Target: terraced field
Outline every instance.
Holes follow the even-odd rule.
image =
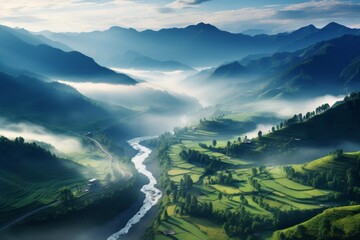
[[[171,239],[188,240],[204,240],[209,239],[207,235],[203,232],[195,225],[190,223],[184,219],[173,216],[171,216],[166,220],[161,222],[161,223],[158,229],[159,233],[156,234],[155,237],[156,240],[166,240]],[[170,236],[167,236],[162,233],[164,231],[170,231],[170,230],[175,232],[175,234]]]
[[[42,206],[46,205],[59,199],[59,189],[65,186],[72,189],[75,193],[78,189],[84,189],[87,185],[88,179],[95,178],[104,179],[109,170],[109,166],[107,156],[96,148],[91,149],[85,149],[81,152],[68,155],[62,155],[59,157],[70,159],[66,160],[63,159],[54,161],[48,164],[43,163],[39,165],[35,162],[28,163],[25,161],[16,168],[16,172],[0,170],[0,194],[0,210],[0,226],[5,223],[17,217]]]

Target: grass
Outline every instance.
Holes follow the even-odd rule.
[[[109,170],[108,157],[96,147],[84,147],[82,152],[73,153],[67,156],[59,154],[62,158],[72,159],[70,160],[59,159],[54,162],[43,161],[39,167],[37,162],[29,162],[24,161],[13,171],[8,170],[4,171],[0,169],[0,225],[18,217],[28,212],[52,202],[59,197],[59,189],[65,186],[70,188],[75,193],[79,185],[83,190],[87,185],[87,180],[93,178],[104,179]]]
[[[273,181],[287,188],[298,191],[312,190],[314,188],[310,186],[306,186],[293,181],[286,178],[278,178],[280,179],[276,179]]]
[[[217,140],[217,147],[225,147],[230,136],[221,135],[216,129],[195,129],[178,136],[182,143],[171,146],[168,153],[171,160],[171,168],[168,172],[171,181],[178,183],[185,173],[189,175],[193,178],[195,183],[192,189],[188,191],[192,196],[196,196],[199,203],[212,203],[214,210],[231,211],[235,211],[241,207],[244,207],[246,211],[256,216],[260,216],[266,218],[272,218],[274,209],[282,211],[305,210],[303,211],[323,208],[330,205],[326,199],[331,192],[319,189],[299,183],[287,178],[282,168],[277,166],[267,166],[266,171],[252,176],[252,171],[251,167],[262,164],[255,161],[235,158],[199,146],[199,143],[211,145],[213,138]],[[224,163],[222,168],[217,169],[217,172],[205,177],[200,181],[196,181],[201,177],[204,172],[204,166],[196,163],[188,163],[180,158],[179,154],[182,149],[192,149],[211,156],[218,158]],[[329,156],[304,165],[294,165],[294,169],[303,171],[338,168],[340,164],[348,165],[353,163],[360,153],[345,154],[340,161]],[[230,239],[217,224],[208,219],[203,219],[188,217],[185,219],[200,228],[202,232],[207,234],[208,239]],[[263,143],[278,141],[282,143],[289,140],[290,136],[282,136],[278,134],[268,134],[262,138]],[[249,114],[235,114],[224,117],[237,121],[249,121],[260,116]],[[226,176],[231,172],[234,181],[229,185],[227,185],[211,182],[220,180],[215,175],[219,176],[219,172]],[[196,239],[192,233],[186,232],[179,232],[178,235],[170,239]],[[252,179],[256,179],[260,184],[260,190],[255,189],[251,184]],[[171,205],[167,208],[169,216],[174,217],[175,207]],[[223,193],[222,200],[218,200],[219,193]],[[236,133],[232,133],[235,135],[229,139],[237,141],[235,137]],[[171,221],[167,221],[168,227],[172,227]],[[241,202],[242,195],[246,198],[245,202]],[[273,231],[269,231],[265,233],[268,237]],[[300,135],[300,139],[308,137]],[[209,123],[209,126],[214,123]]]
[[[172,230],[176,231],[176,234],[171,236],[172,237],[168,239],[191,240],[204,240],[208,239],[208,236],[204,233],[195,225],[181,218],[172,216],[167,219],[168,220],[161,221],[160,225],[158,229],[160,232],[155,235],[155,239],[164,239],[163,236],[162,231],[168,230]]]
[[[360,235],[360,205],[352,206],[338,207],[329,209],[307,221],[289,228],[275,232],[272,237],[273,240],[279,240],[281,232],[287,239],[291,236],[296,236],[299,238],[305,237],[299,233],[298,230],[299,226],[304,227],[304,231],[306,235],[307,239],[316,239],[320,237],[321,229],[321,224],[325,219],[330,221],[331,227],[335,227],[340,230],[339,233],[334,236],[331,236],[331,230],[324,233],[328,235],[325,238],[333,237],[335,239],[357,239]]]
[[[224,194],[234,195],[235,194],[239,194],[240,192],[241,191],[237,188],[232,187],[230,186],[226,186],[218,184],[209,185],[211,186],[211,187]]]
[[[214,240],[227,239],[228,237],[225,232],[221,225],[218,225],[212,222],[205,219],[197,218],[191,217],[193,218],[189,218],[188,220],[197,226],[203,232],[207,235],[209,240]]]
[[[178,168],[175,168],[168,171],[168,173],[169,176],[181,175],[189,173],[192,173],[190,172],[192,171]]]
[[[32,164],[19,166],[16,173],[13,173],[9,171],[0,171],[0,193],[1,191],[0,200],[1,205],[0,212],[0,224],[7,222],[12,219],[29,211],[47,204],[55,200],[58,196],[58,191],[62,186],[74,187],[78,185],[83,185],[87,183],[86,177],[87,169],[64,159],[59,166],[59,164],[42,164],[41,168],[42,174],[36,166],[32,166]]]

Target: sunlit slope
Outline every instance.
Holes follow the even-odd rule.
[[[29,44],[29,41],[24,41],[24,35],[21,39],[15,35],[18,35],[7,29],[6,31],[0,28],[0,61],[5,63],[10,66],[30,71],[48,76],[53,78],[57,78],[83,82],[105,82],[119,84],[136,84],[135,80],[125,74],[117,73],[107,68],[100,66],[91,58],[79,52],[74,51],[68,52],[43,44]]]
[[[275,232],[272,237],[273,240],[291,239],[306,239],[310,240],[315,239],[347,239],[349,240],[354,239],[359,239],[360,235],[360,204],[355,206],[349,206],[333,208],[326,210],[322,213],[311,219],[305,222],[286,229]]]
[[[42,124],[56,128],[81,129],[85,129],[92,125],[109,120],[111,118],[108,112],[91,102],[71,87],[58,83],[48,83],[32,78],[23,75],[15,78],[0,72],[0,117],[6,118],[10,120],[26,120]]]
[[[14,141],[9,140],[4,137],[0,137],[0,214],[0,225],[10,221],[22,214],[54,201],[59,198],[59,188],[66,186],[74,187],[82,183],[86,183],[86,177],[87,171],[85,167],[70,161],[58,158],[42,148],[32,143],[24,143],[23,139],[19,138]]]
[[[258,140],[262,144],[279,144],[291,141],[291,145],[302,146],[300,145],[315,146],[327,145],[331,143],[360,142],[360,95],[356,93],[354,99],[350,100],[350,99],[332,108],[321,114],[315,116],[303,122],[293,124],[287,127],[269,134]]]

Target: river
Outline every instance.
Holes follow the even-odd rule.
[[[142,206],[138,212],[131,218],[130,218],[125,227],[110,236],[107,240],[116,240],[123,236],[127,234],[132,226],[139,222],[152,207],[158,202],[162,195],[162,192],[154,186],[158,183],[155,178],[150,171],[146,170],[146,166],[144,163],[145,159],[149,156],[152,151],[148,148],[140,144],[140,142],[146,140],[150,139],[155,137],[140,137],[128,141],[132,148],[139,151],[137,155],[132,158],[132,162],[133,162],[138,172],[144,175],[149,179],[149,183],[145,185],[141,188],[141,192],[145,193],[145,199]]]

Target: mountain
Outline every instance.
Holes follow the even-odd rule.
[[[17,37],[18,33],[17,31],[13,32],[8,29],[4,30],[0,28],[0,61],[5,63],[5,64],[15,68],[26,70],[50,77],[83,82],[104,82],[120,84],[135,84],[136,81],[124,74],[118,73],[98,65],[95,61],[79,52],[65,52],[62,50],[43,44],[37,45],[33,45],[28,42],[22,41],[26,36],[22,35],[21,38]]]
[[[359,71],[360,67],[360,36],[348,35],[342,37],[318,43],[308,48],[292,53],[276,54],[269,58],[260,59],[249,63],[247,67],[255,69],[261,69],[268,72],[265,76],[266,79],[271,79],[270,83],[266,86],[262,96],[265,97],[272,97],[282,95],[283,97],[306,96],[320,96],[324,94],[341,94],[359,89],[360,85]]]
[[[272,239],[275,240],[290,239],[288,240],[299,239],[307,239],[311,240],[320,239],[339,239],[337,240],[346,239],[350,240],[353,239],[358,239],[360,236],[359,223],[360,209],[360,205],[353,206],[337,207],[325,210],[324,212],[305,222],[286,229],[277,231],[273,234]]]
[[[292,51],[304,48],[315,43],[339,37],[346,34],[354,35],[358,35],[360,34],[360,30],[358,29],[352,29],[339,24],[334,22],[332,22],[325,26],[321,29],[317,29],[313,26],[311,25],[309,26],[304,30],[312,32],[310,33],[312,34],[308,34],[304,37],[302,37],[285,46],[280,48],[280,51]]]
[[[244,76],[247,74],[247,69],[238,62],[236,61],[231,63],[223,65],[215,69],[215,70],[210,77],[212,79],[235,79],[239,77]]]
[[[35,78],[30,77],[23,75],[17,77],[13,77],[0,72],[0,116],[14,121],[21,120],[25,120],[41,124],[51,128],[64,129],[79,129],[86,130],[91,126],[95,126],[100,123],[104,123],[111,120],[112,116],[105,110],[96,105],[83,96],[74,89],[66,85],[56,82],[44,82]]]
[[[252,36],[240,33],[232,33],[221,30],[209,24],[200,23],[183,28],[176,28],[162,29],[158,31],[149,30],[139,31],[117,27],[113,27],[104,31],[99,31],[79,33],[58,33],[42,32],[45,36],[53,40],[64,43],[94,58],[102,64],[106,64],[113,65],[117,56],[123,55],[128,51],[134,51],[150,57],[164,61],[170,59],[194,66],[212,66],[242,58],[251,54],[256,54],[273,53],[279,50],[293,51],[307,47],[319,41],[326,40],[348,34],[360,35],[359,29],[351,29],[338,24],[331,23],[323,28],[319,29],[312,25],[304,27],[292,32],[269,35],[263,34]]]
[[[116,67],[117,67],[146,70],[165,71],[174,71],[178,70],[185,71],[194,71],[194,69],[193,68],[189,66],[176,61],[162,61],[142,55],[138,53],[131,51],[129,51],[120,57],[115,57],[114,61],[110,61],[111,66]]]
[[[59,194],[59,190],[62,186],[85,181],[89,174],[87,168],[71,161],[59,158],[34,143],[25,143],[23,138],[19,137],[14,140],[10,140],[0,135],[0,176],[0,189],[5,193],[0,196],[2,204],[0,222],[1,226],[18,216],[27,213],[31,210],[41,207],[55,201]]]
[[[51,79],[47,77],[30,71],[18,69],[7,65],[0,61],[0,72],[1,72],[14,77],[17,77],[21,75],[25,75],[27,76],[36,78],[47,82],[51,81]]]
[[[360,125],[356,123],[360,121],[360,95],[355,93],[352,99],[345,98],[346,101],[332,108],[321,114],[309,119],[309,120],[302,123],[295,124],[274,133],[274,136],[291,136],[295,138],[301,139],[300,144],[309,145],[313,144],[320,145],[325,145],[328,143],[336,143],[340,144],[344,142],[351,142],[360,143]]]
[[[62,43],[55,41],[53,41],[47,38],[40,34],[33,34],[24,29],[16,28],[12,28],[2,25],[0,25],[0,31],[2,32],[6,32],[12,34],[21,40],[29,44],[34,45],[40,45],[42,44],[57,48],[67,52],[72,51],[73,51],[70,47]]]

